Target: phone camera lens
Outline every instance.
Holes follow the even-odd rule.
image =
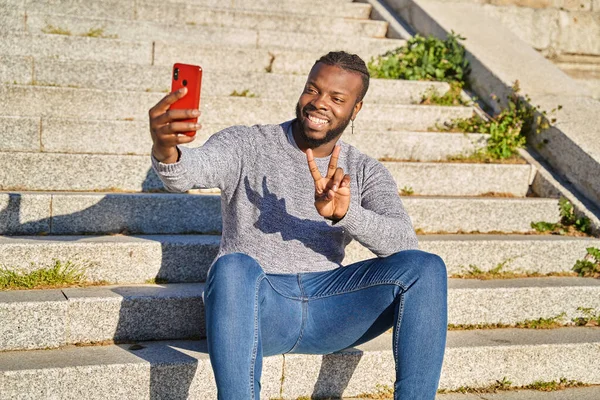
[[[184,85],[182,86],[187,86],[187,80],[183,80],[182,84]]]
[[[174,71],[174,80],[178,80],[179,68],[175,68]]]

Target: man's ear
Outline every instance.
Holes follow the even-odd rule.
[[[355,104],[351,118],[353,120],[355,119],[358,113],[361,109],[363,104],[363,101],[362,100]]]

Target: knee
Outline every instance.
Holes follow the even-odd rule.
[[[419,280],[426,280],[440,283],[446,286],[447,282],[447,268],[442,258],[435,254],[426,252],[419,250],[406,250],[395,254],[391,257],[398,257],[401,264],[408,265],[413,268]]]
[[[234,291],[238,291],[249,284],[253,287],[256,282],[264,273],[262,268],[255,259],[243,253],[230,253],[222,256],[215,261],[208,272],[207,281],[207,288],[218,286],[224,290],[230,289]]]

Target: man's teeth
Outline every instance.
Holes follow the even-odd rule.
[[[327,120],[318,118],[310,115],[308,115],[308,119],[315,123],[320,124],[324,124],[328,121]]]

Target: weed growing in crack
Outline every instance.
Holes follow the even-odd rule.
[[[236,90],[233,91],[230,95],[230,96],[235,97],[242,97],[253,98],[258,97],[257,95],[252,92],[248,89],[246,89],[244,90],[239,92]]]
[[[574,318],[573,321],[577,326],[588,326],[586,327],[595,326],[600,326],[600,313],[593,308],[582,307],[578,307],[577,310],[581,312],[583,315],[582,317]]]
[[[587,235],[591,234],[591,220],[585,216],[578,216],[571,202],[568,199],[564,198],[559,199],[559,213],[561,218],[559,222],[555,223],[543,221],[535,222],[531,222],[531,227],[538,232],[543,233],[549,233],[559,235],[573,235],[579,233]]]
[[[401,195],[406,196],[410,196],[414,194],[414,191],[412,187],[410,186],[404,186],[401,190]]]
[[[472,101],[464,99],[462,96],[463,83],[454,81],[456,82],[450,82],[450,87],[448,91],[440,96],[435,87],[428,88],[422,96],[419,104],[424,105],[456,106],[468,106],[472,105]]]
[[[459,387],[458,389],[452,390],[443,389],[438,391],[439,394],[454,393],[495,393],[499,391],[518,390],[530,390],[547,391],[545,392],[563,390],[569,388],[582,387],[591,386],[579,381],[572,380],[562,377],[557,381],[536,381],[530,384],[522,386],[512,386],[512,382],[505,377],[501,380],[498,380],[494,383],[485,387],[476,388],[465,386]]]
[[[573,269],[579,276],[584,277],[600,277],[600,249],[590,247],[586,249],[587,253],[583,260],[577,260],[573,268]]]
[[[48,34],[55,34],[69,36],[73,34],[67,29],[59,27],[56,27],[52,25],[49,24],[42,28],[42,32]]]

